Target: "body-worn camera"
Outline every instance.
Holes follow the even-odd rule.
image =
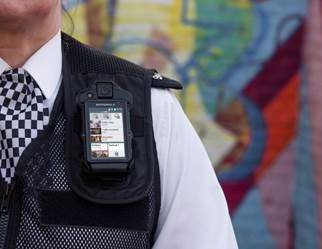
[[[132,95],[127,91],[120,88],[115,82],[111,81],[106,82],[98,81],[87,90],[80,93],[77,97],[78,101],[81,105],[83,114],[84,162],[91,172],[96,173],[126,173],[131,165],[132,157],[132,133],[130,127],[130,110],[132,103]]]

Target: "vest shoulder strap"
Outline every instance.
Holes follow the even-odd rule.
[[[95,49],[81,43],[70,36],[62,32],[62,37],[63,47],[64,53],[69,57],[70,65],[71,72],[92,73],[98,72],[105,73],[112,73],[110,74],[121,73],[135,75],[143,78],[148,71],[152,76],[151,86],[155,88],[163,88],[182,89],[182,85],[178,82],[174,80],[160,75],[156,70],[152,70],[146,69],[129,61],[107,53],[101,50]]]
[[[151,86],[155,88],[169,88],[173,89],[180,90],[183,88],[181,84],[177,81],[163,76],[159,74],[155,69],[152,77],[152,81]]]

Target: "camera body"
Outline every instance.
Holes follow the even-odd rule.
[[[90,89],[83,91],[77,95],[77,101],[81,107],[82,111],[83,129],[84,163],[91,173],[127,173],[132,163],[132,144],[133,134],[130,125],[130,110],[133,102],[131,94],[127,91],[120,88],[113,80],[108,81],[98,81],[93,84]]]

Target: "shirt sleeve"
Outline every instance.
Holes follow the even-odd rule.
[[[173,94],[169,90],[157,89],[152,89],[151,95],[152,107],[153,125],[158,155],[161,181],[161,206],[158,224],[155,237],[155,243],[152,249],[163,249],[167,248],[176,249],[238,249],[229,214],[225,198],[207,154],[198,136],[183,111],[179,103]]]

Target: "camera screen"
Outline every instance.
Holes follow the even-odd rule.
[[[90,149],[90,156],[92,160],[109,159],[120,159],[125,158],[125,150],[124,127],[124,111],[123,107],[114,103],[110,103],[108,104],[100,104],[104,106],[100,106],[99,104],[94,104],[89,107],[89,127]]]

